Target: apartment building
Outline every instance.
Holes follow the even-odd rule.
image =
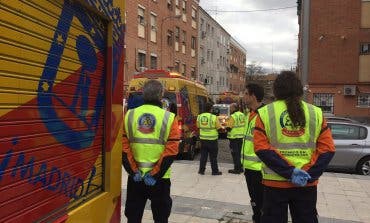
[[[228,71],[228,77],[229,89],[234,92],[237,93],[243,92],[245,88],[246,76],[246,51],[244,47],[240,44],[233,38],[231,36],[230,40],[229,53],[229,63],[230,63]]]
[[[134,74],[147,69],[161,69],[181,72],[185,76],[193,79],[197,79],[197,51],[198,45],[197,41],[198,37],[198,14],[199,0],[169,0],[165,1],[153,0],[133,0],[126,2],[126,31],[125,44],[126,42],[125,77],[124,83],[127,87],[128,81],[132,78]]]
[[[203,9],[199,6],[199,34],[198,32],[199,40],[198,56],[199,76],[199,80],[205,83],[205,85],[214,101],[222,92],[229,90],[228,73],[228,69],[230,65],[228,57],[228,53],[230,50],[230,34],[216,21]]]
[[[324,112],[342,116],[348,116],[360,119],[364,119],[370,117],[370,0],[298,0],[299,36],[298,65],[298,71],[304,83],[308,101],[322,108]]]

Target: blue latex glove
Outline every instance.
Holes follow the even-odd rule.
[[[296,185],[299,186],[303,187],[304,186],[308,183],[306,182],[311,179],[311,177],[306,171],[296,168],[293,171],[291,178],[291,182]]]
[[[133,176],[133,178],[134,182],[138,182],[142,181],[142,176],[140,171],[139,171],[135,172],[135,174]]]
[[[148,186],[154,186],[156,183],[156,179],[148,173],[143,177],[144,183]]]

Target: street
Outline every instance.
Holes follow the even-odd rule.
[[[228,163],[232,164],[233,163],[229,146],[229,140],[227,139],[222,139],[218,140],[219,151],[218,154],[218,162],[221,163]],[[196,155],[194,160],[198,160],[200,159],[200,155],[199,151]],[[209,159],[208,157],[208,161],[209,163]]]

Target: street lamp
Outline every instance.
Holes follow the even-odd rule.
[[[160,35],[161,39],[160,46],[160,55],[161,65],[161,69],[163,69],[163,25],[166,20],[176,18],[174,19],[178,19],[182,17],[182,16],[180,13],[179,15],[169,16],[162,18],[160,26]]]

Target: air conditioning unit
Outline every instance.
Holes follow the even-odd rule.
[[[343,94],[344,95],[348,96],[352,96],[356,95],[356,85],[344,85]]]

